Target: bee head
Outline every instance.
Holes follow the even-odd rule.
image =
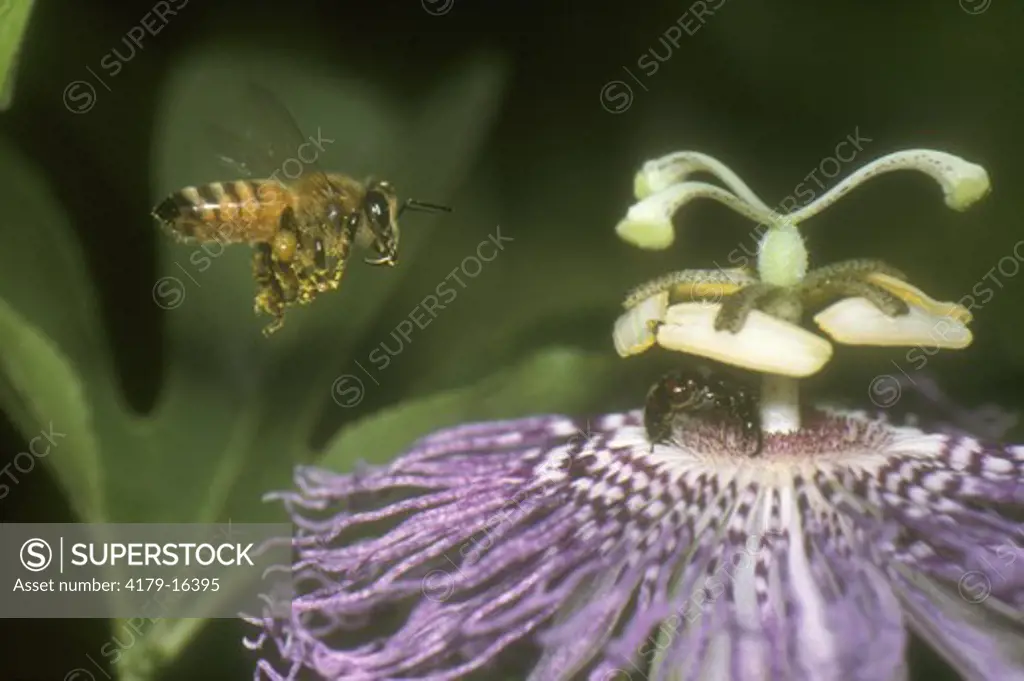
[[[392,266],[396,264],[399,239],[399,230],[397,222],[397,196],[392,186],[385,181],[373,181],[368,184],[362,207],[363,214],[372,236],[372,247],[379,257],[364,259],[367,263],[376,265],[385,264]]]

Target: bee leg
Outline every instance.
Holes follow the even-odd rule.
[[[275,277],[281,291],[282,299],[285,305],[293,304],[297,302],[300,296],[302,284],[290,262],[275,261],[273,266]]]
[[[310,242],[310,248],[313,260],[312,267],[312,279],[315,284],[316,292],[321,293],[337,288],[337,285],[332,286],[331,271],[328,265],[326,243],[319,237],[313,237]]]
[[[329,290],[335,290],[339,287],[343,277],[349,253],[350,247],[348,241],[343,241],[329,252],[328,268],[329,272],[327,282]]]
[[[315,274],[307,269],[302,272],[299,276],[300,286],[298,297],[298,302],[302,305],[307,305],[312,302],[320,290],[316,282],[316,278]]]
[[[283,315],[279,317],[276,317],[273,321],[262,329],[262,333],[264,337],[268,337],[277,332],[281,328],[283,327]]]
[[[763,446],[763,434],[760,407],[760,392],[758,388],[752,385],[740,384],[730,390],[731,414],[740,421],[742,435],[745,442],[753,444],[753,449],[748,455],[752,457],[759,455]]]
[[[297,299],[299,304],[306,305],[310,303],[320,291],[319,284],[319,276],[314,265],[310,262],[311,247],[307,248],[304,240],[298,256],[292,265],[296,278],[298,288]]]
[[[760,306],[766,298],[777,291],[779,287],[763,283],[752,283],[733,293],[723,297],[720,309],[714,320],[714,330],[719,331],[725,330],[735,334],[741,330],[749,314]]]
[[[301,305],[309,304],[315,298],[318,291],[317,278],[313,264],[314,242],[310,235],[300,230],[294,212],[290,207],[282,213],[279,235],[290,244],[288,258],[282,258],[281,270],[287,281],[286,287],[291,291],[289,302],[296,302]]]
[[[330,280],[330,288],[333,290],[338,288],[343,277],[344,269],[344,263],[339,263],[333,271]]]
[[[672,431],[674,410],[667,386],[670,376],[666,375],[651,387],[646,398],[643,418],[646,431],[653,451],[654,445],[664,442],[669,439]]]
[[[340,285],[358,225],[359,218],[357,213],[353,213],[345,222],[339,238],[335,239],[331,245],[325,244],[328,258],[327,262],[328,266],[327,284],[328,290],[336,290]]]
[[[759,424],[749,421],[744,423],[745,432],[749,438],[754,441],[754,448],[750,454],[751,458],[760,454],[763,447],[763,433]]]
[[[757,456],[761,451],[763,443],[759,406],[759,391],[754,387],[736,382],[731,378],[723,377],[716,380],[709,396],[718,414],[725,414],[732,423],[739,422],[743,444],[753,444],[753,449],[747,456]]]
[[[311,246],[307,247],[307,240],[304,239],[292,267],[295,273],[298,290],[297,295],[298,304],[305,305],[311,303],[319,291],[318,281],[319,277],[314,267],[310,261]]]
[[[344,275],[345,261],[343,260],[337,260],[336,262],[332,263],[328,270],[326,281],[327,290],[337,290]]]
[[[253,262],[254,277],[257,284],[257,293],[255,297],[254,310],[256,314],[266,314],[273,317],[273,321],[263,329],[264,336],[269,336],[282,326],[285,306],[280,285],[274,273],[274,265],[272,255],[272,250],[269,244],[263,243],[256,245]]]
[[[763,447],[763,432],[761,426],[759,407],[756,396],[743,390],[737,395],[736,404],[733,412],[740,421],[742,433],[745,441],[754,443],[753,449],[748,455],[752,457],[759,455]]]

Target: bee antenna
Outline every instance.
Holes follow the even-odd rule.
[[[414,199],[407,199],[399,210],[396,218],[401,216],[407,209],[416,212],[452,212],[452,208],[446,206],[418,201]]]

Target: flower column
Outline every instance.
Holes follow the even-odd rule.
[[[941,151],[911,150],[890,154],[866,165],[814,202],[785,215],[774,212],[725,165],[710,156],[687,150],[647,162],[637,175],[634,187],[638,200],[615,229],[624,240],[642,248],[663,250],[675,240],[671,218],[684,204],[696,198],[711,198],[766,226],[758,245],[757,271],[734,270],[685,270],[646,284],[628,296],[625,313],[616,324],[615,343],[621,356],[639,353],[656,344],[674,350],[699,355],[763,373],[761,398],[762,426],[767,433],[795,432],[800,427],[797,378],[817,373],[832,355],[832,345],[798,327],[807,302],[824,297],[843,298],[815,317],[816,323],[838,343],[911,347],[930,342],[945,348],[966,348],[971,342],[969,311],[957,304],[936,302],[908,283],[898,270],[878,261],[854,260],[808,272],[808,254],[797,225],[830,206],[856,186],[879,174],[903,169],[923,171],[938,181],[951,208],[964,210],[988,193],[990,185],[985,168]],[[688,179],[697,172],[706,172],[719,178],[729,189]]]

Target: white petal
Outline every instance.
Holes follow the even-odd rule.
[[[974,340],[970,331],[956,316],[940,316],[911,305],[909,314],[896,317],[889,317],[865,298],[855,297],[842,300],[813,317],[818,326],[837,342],[854,345],[893,346],[924,346],[951,349],[964,349]]]
[[[664,320],[669,301],[669,291],[663,291],[635,304],[616,320],[613,332],[613,339],[616,350],[620,356],[625,357],[641,353],[655,344],[655,334],[653,328],[653,324]]]
[[[712,324],[722,305],[697,302],[673,305],[668,308],[664,316],[665,323],[657,329],[656,342],[667,349],[690,353],[736,366],[761,372],[797,377],[809,376],[820,370],[832,356],[832,346],[825,340],[799,327],[756,310],[751,312],[740,332],[736,334],[715,330]]]

